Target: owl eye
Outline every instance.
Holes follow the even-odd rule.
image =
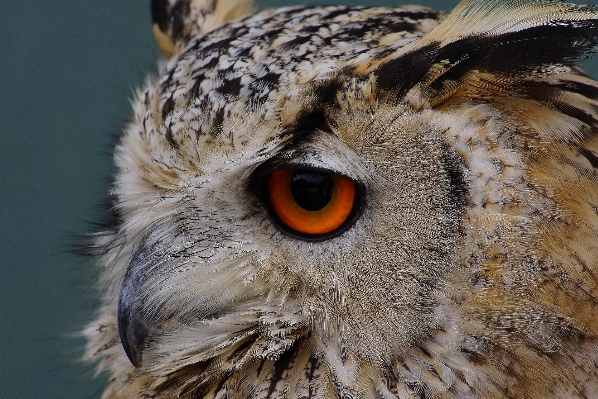
[[[305,238],[329,238],[345,231],[355,219],[359,207],[360,199],[359,195],[361,191],[356,182],[346,177],[336,174],[323,171],[288,169],[274,170],[268,178],[267,187],[269,202],[283,230],[288,230]]]

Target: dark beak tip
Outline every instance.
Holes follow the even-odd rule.
[[[118,327],[120,340],[124,350],[131,363],[137,368],[141,366],[142,362],[142,353],[145,346],[145,342],[148,335],[148,330],[144,322],[135,314],[138,312],[132,312],[130,308],[126,305],[126,301],[123,301],[122,295],[119,301],[118,314]]]
[[[137,348],[133,347],[129,344],[128,340],[121,337],[121,342],[124,350],[128,358],[133,365],[137,368],[141,367],[142,363],[142,351]]]

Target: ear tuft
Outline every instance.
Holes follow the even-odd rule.
[[[565,3],[555,0],[463,0],[439,25],[415,44],[418,48],[434,42],[439,43],[443,46],[465,38],[497,36],[510,33],[521,32],[536,27],[557,27],[584,28],[591,21],[595,21],[598,17],[598,10],[585,6]]]
[[[160,49],[167,57],[180,53],[194,36],[206,33],[217,28],[225,23],[242,17],[250,13],[253,7],[253,0],[151,0],[151,9],[154,33]]]
[[[373,73],[377,78],[377,88],[393,94],[394,98],[400,98],[416,85],[420,87],[423,94],[432,106],[438,105],[462,88],[467,75],[471,78],[473,73],[491,74],[506,79],[520,79],[552,75],[562,70],[571,70],[578,61],[591,55],[598,46],[598,9],[552,1],[533,0],[529,1],[513,0],[465,0],[434,29],[420,39],[361,69],[360,73]]]

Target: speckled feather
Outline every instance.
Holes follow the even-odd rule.
[[[86,358],[97,359],[110,376],[102,398],[533,398],[593,398],[598,387],[598,84],[575,67],[576,60],[590,54],[598,42],[598,11],[554,1],[463,1],[448,17],[427,8],[296,7],[262,11],[239,19],[249,2],[189,1],[154,0],[154,30],[162,49],[171,56],[159,78],[148,83],[135,100],[134,117],[116,149],[117,174],[113,190],[118,225],[97,235],[94,247],[102,272],[103,307],[97,319],[85,331],[89,341]],[[362,214],[348,230],[326,240],[309,241],[287,234],[270,215],[257,183],[265,172],[281,166],[323,169],[361,182],[366,194]]]

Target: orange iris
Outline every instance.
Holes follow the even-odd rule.
[[[286,226],[300,233],[312,235],[325,234],[332,232],[342,226],[352,212],[356,193],[355,183],[350,179],[339,175],[329,174],[332,181],[332,194],[329,201],[319,210],[312,211],[305,209],[298,204],[292,193],[291,184],[295,170],[288,169],[274,171],[270,176],[268,188],[272,205],[277,215]]]

